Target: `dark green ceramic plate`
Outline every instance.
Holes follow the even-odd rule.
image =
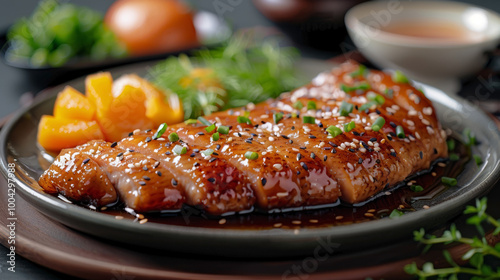
[[[426,93],[433,101],[440,120],[443,126],[458,134],[466,127],[471,129],[481,143],[475,147],[473,152],[482,156],[484,163],[479,167],[472,161],[467,164],[464,170],[458,177],[458,186],[448,189],[425,201],[417,200],[412,205],[416,210],[397,219],[382,219],[353,224],[319,228],[281,229],[226,229],[191,227],[179,225],[169,225],[152,222],[141,224],[126,219],[117,221],[113,216],[93,211],[86,208],[71,204],[43,192],[36,182],[45,167],[40,166],[45,161],[36,143],[37,126],[42,114],[51,114],[56,95],[64,85],[48,89],[44,92],[45,98],[30,107],[19,112],[2,130],[0,137],[0,161],[2,173],[8,177],[8,163],[14,163],[16,167],[14,179],[17,189],[17,193],[47,216],[77,230],[99,237],[128,244],[188,253],[234,257],[280,257],[304,255],[311,255],[317,248],[330,250],[343,251],[381,245],[412,236],[412,231],[422,227],[429,228],[439,225],[460,213],[465,205],[472,200],[486,193],[494,184],[500,176],[500,134],[495,125],[483,112],[464,100],[450,97],[436,89],[422,85]],[[311,78],[320,72],[331,68],[332,64],[314,60],[302,60],[299,67],[306,78]],[[134,72],[143,74],[151,63],[120,67],[110,71],[115,75]],[[67,83],[78,89],[83,90],[83,78]],[[430,209],[423,209],[423,205],[429,205]]]

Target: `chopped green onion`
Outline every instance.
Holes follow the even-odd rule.
[[[230,129],[228,126],[220,126],[217,128],[217,132],[219,132],[221,134],[228,134]]]
[[[153,139],[157,139],[161,137],[165,132],[168,126],[166,123],[162,123],[158,128],[156,132],[153,136]]]
[[[372,130],[374,131],[378,131],[383,127],[385,123],[385,119],[382,117],[378,117],[372,125]]]
[[[299,117],[299,113],[297,112],[292,112],[291,115],[292,118],[298,118]]]
[[[371,108],[372,106],[377,105],[377,103],[373,101],[370,101],[364,104],[360,107],[359,106],[359,111],[361,111],[361,112]]]
[[[455,148],[456,144],[454,139],[451,139],[447,140],[447,146],[449,151],[453,151]]]
[[[246,158],[252,160],[256,160],[259,156],[257,152],[253,152],[247,151],[244,155]]]
[[[187,152],[187,148],[180,145],[176,145],[173,149],[172,151],[174,154],[181,155],[186,153]]]
[[[213,141],[217,141],[220,139],[220,135],[219,132],[217,132],[212,135],[212,139]]]
[[[211,124],[211,125],[205,128],[206,131],[210,133],[211,132],[214,130],[215,130],[216,127],[215,124]]]
[[[307,106],[307,110],[315,110],[317,109],[316,102],[312,101],[308,101]]]
[[[213,154],[214,152],[214,150],[212,149],[206,149],[208,150],[204,150],[200,152],[205,156],[209,156]]]
[[[444,175],[441,179],[442,183],[443,183],[449,186],[453,186],[457,185],[457,181],[455,178],[445,177]]]
[[[397,137],[401,138],[405,138],[406,137],[403,127],[400,125],[399,125],[396,127],[396,131]]]
[[[277,124],[281,119],[282,121],[283,115],[283,113],[274,113],[273,116],[274,123]]]
[[[204,125],[209,126],[213,124],[204,118],[200,116],[199,118],[198,116],[198,120]]]
[[[237,119],[238,123],[245,123],[251,125],[252,123],[248,117],[242,116],[238,116]]]
[[[299,101],[297,101],[293,104],[293,108],[300,110],[304,107],[304,106],[302,102],[298,100]]]
[[[424,190],[422,186],[418,185],[411,185],[410,188],[413,192],[420,192]]]
[[[359,84],[352,86],[348,86],[344,84],[341,84],[341,90],[342,90],[347,93],[358,90],[367,90],[371,88],[370,85],[366,82],[360,82]]]
[[[471,131],[469,128],[465,128],[463,132],[464,139],[466,146],[473,146],[477,144],[477,142],[475,136]]]
[[[243,115],[244,117],[248,118],[250,115],[250,111],[245,111]]]
[[[303,116],[303,123],[314,124],[315,124],[315,118],[311,116]]]
[[[482,158],[480,157],[482,156],[477,155],[473,155],[473,157],[475,161],[477,166],[480,166],[483,162]]]
[[[394,90],[389,88],[386,88],[384,92],[385,94],[386,95],[391,98],[393,98],[394,92]]]
[[[349,103],[345,101],[342,101],[339,111],[340,115],[343,116],[347,116],[352,112],[354,107],[353,104]]]
[[[175,142],[179,140],[179,137],[177,133],[174,132],[172,133],[168,136],[169,141],[171,142]]]
[[[385,98],[381,95],[377,94],[373,92],[370,92],[366,95],[367,99],[368,99],[375,102],[380,105],[383,105],[385,102]]]
[[[394,209],[389,216],[389,218],[395,219],[393,218],[398,218],[404,215],[405,214],[401,211],[397,209]]]
[[[355,128],[355,123],[356,122],[352,121],[351,122],[344,124],[344,130],[345,132],[349,132]]]
[[[189,119],[184,122],[184,123],[188,125],[193,124],[195,124],[199,121],[195,119]]]
[[[453,161],[458,161],[460,158],[458,154],[454,153],[450,153],[449,156],[450,160]]]
[[[358,69],[357,70],[350,73],[350,76],[354,78],[355,77],[361,77],[365,76],[365,75],[367,71],[367,67],[364,65],[360,65]]]
[[[398,70],[396,70],[392,76],[392,80],[397,83],[409,83],[409,81],[408,79],[402,71]]]
[[[332,126],[329,126],[326,130],[328,133],[334,137],[338,136],[338,135],[342,134],[342,130],[339,128],[335,126],[331,125]]]

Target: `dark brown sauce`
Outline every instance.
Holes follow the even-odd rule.
[[[429,170],[422,171],[406,180],[402,183],[388,190],[389,194],[383,191],[368,201],[358,205],[350,205],[339,203],[332,206],[318,209],[303,209],[299,211],[284,211],[280,213],[263,213],[256,210],[250,213],[229,215],[220,217],[210,217],[197,209],[186,205],[180,212],[168,213],[154,213],[142,214],[148,223],[155,223],[184,226],[211,228],[246,229],[264,229],[277,228],[328,227],[369,221],[388,217],[393,210],[397,209],[403,212],[410,212],[418,210],[412,206],[414,201],[426,202],[449,188],[441,183],[441,177],[444,176],[456,178],[463,170],[466,164],[470,159],[470,152],[464,144],[455,139],[456,145],[454,152],[460,156],[459,161],[452,161],[445,159],[437,160]],[[100,212],[111,215],[139,221],[133,212],[131,214],[121,207],[116,207]],[[422,192],[414,192],[408,185],[409,181],[424,188]]]

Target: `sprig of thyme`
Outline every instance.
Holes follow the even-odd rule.
[[[453,280],[458,279],[458,275],[469,275],[473,280],[488,279],[500,279],[500,267],[494,268],[485,263],[485,256],[491,256],[500,260],[500,242],[491,247],[485,237],[485,231],[483,226],[486,222],[494,227],[492,235],[496,235],[500,233],[500,221],[486,213],[487,205],[487,197],[480,199],[476,199],[476,206],[467,206],[463,213],[474,215],[467,219],[467,223],[475,226],[481,237],[475,236],[469,239],[463,236],[453,223],[440,237],[433,235],[428,235],[423,228],[414,232],[414,239],[419,242],[426,245],[424,252],[428,250],[435,244],[444,244],[459,243],[468,245],[471,248],[460,258],[468,262],[468,266],[459,266],[453,259],[449,251],[444,250],[443,255],[445,259],[450,265],[450,267],[442,268],[435,268],[431,262],[424,263],[420,269],[416,263],[406,265],[404,269],[408,274],[418,276],[419,280],[430,279],[444,279]]]

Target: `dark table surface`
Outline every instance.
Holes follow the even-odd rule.
[[[38,86],[32,84],[23,73],[0,62],[0,94],[2,98],[2,102],[0,102],[0,119],[20,108],[20,100],[24,93],[30,92],[35,93],[43,89]],[[7,249],[0,245],[0,279],[68,279],[64,275],[47,269],[18,256],[16,260],[16,273],[7,272]],[[223,15],[236,29],[260,26],[271,26],[272,24],[255,9],[250,0],[243,1],[235,1],[240,3],[231,10],[224,13]],[[36,6],[39,0],[21,0],[17,1],[7,0],[0,0],[0,31],[4,31],[13,22],[20,17],[29,15]],[[341,53],[337,51],[319,51],[303,46],[298,46],[301,50],[304,56],[319,58],[326,58],[333,57]],[[73,0],[74,4],[84,5],[103,12],[111,5],[112,1],[98,0]],[[467,2],[488,8],[500,13],[500,2],[497,0],[467,0],[461,2]],[[199,9],[207,10],[216,13],[215,5],[218,0],[192,0],[191,3]],[[219,0],[223,2],[229,2],[226,0]]]

